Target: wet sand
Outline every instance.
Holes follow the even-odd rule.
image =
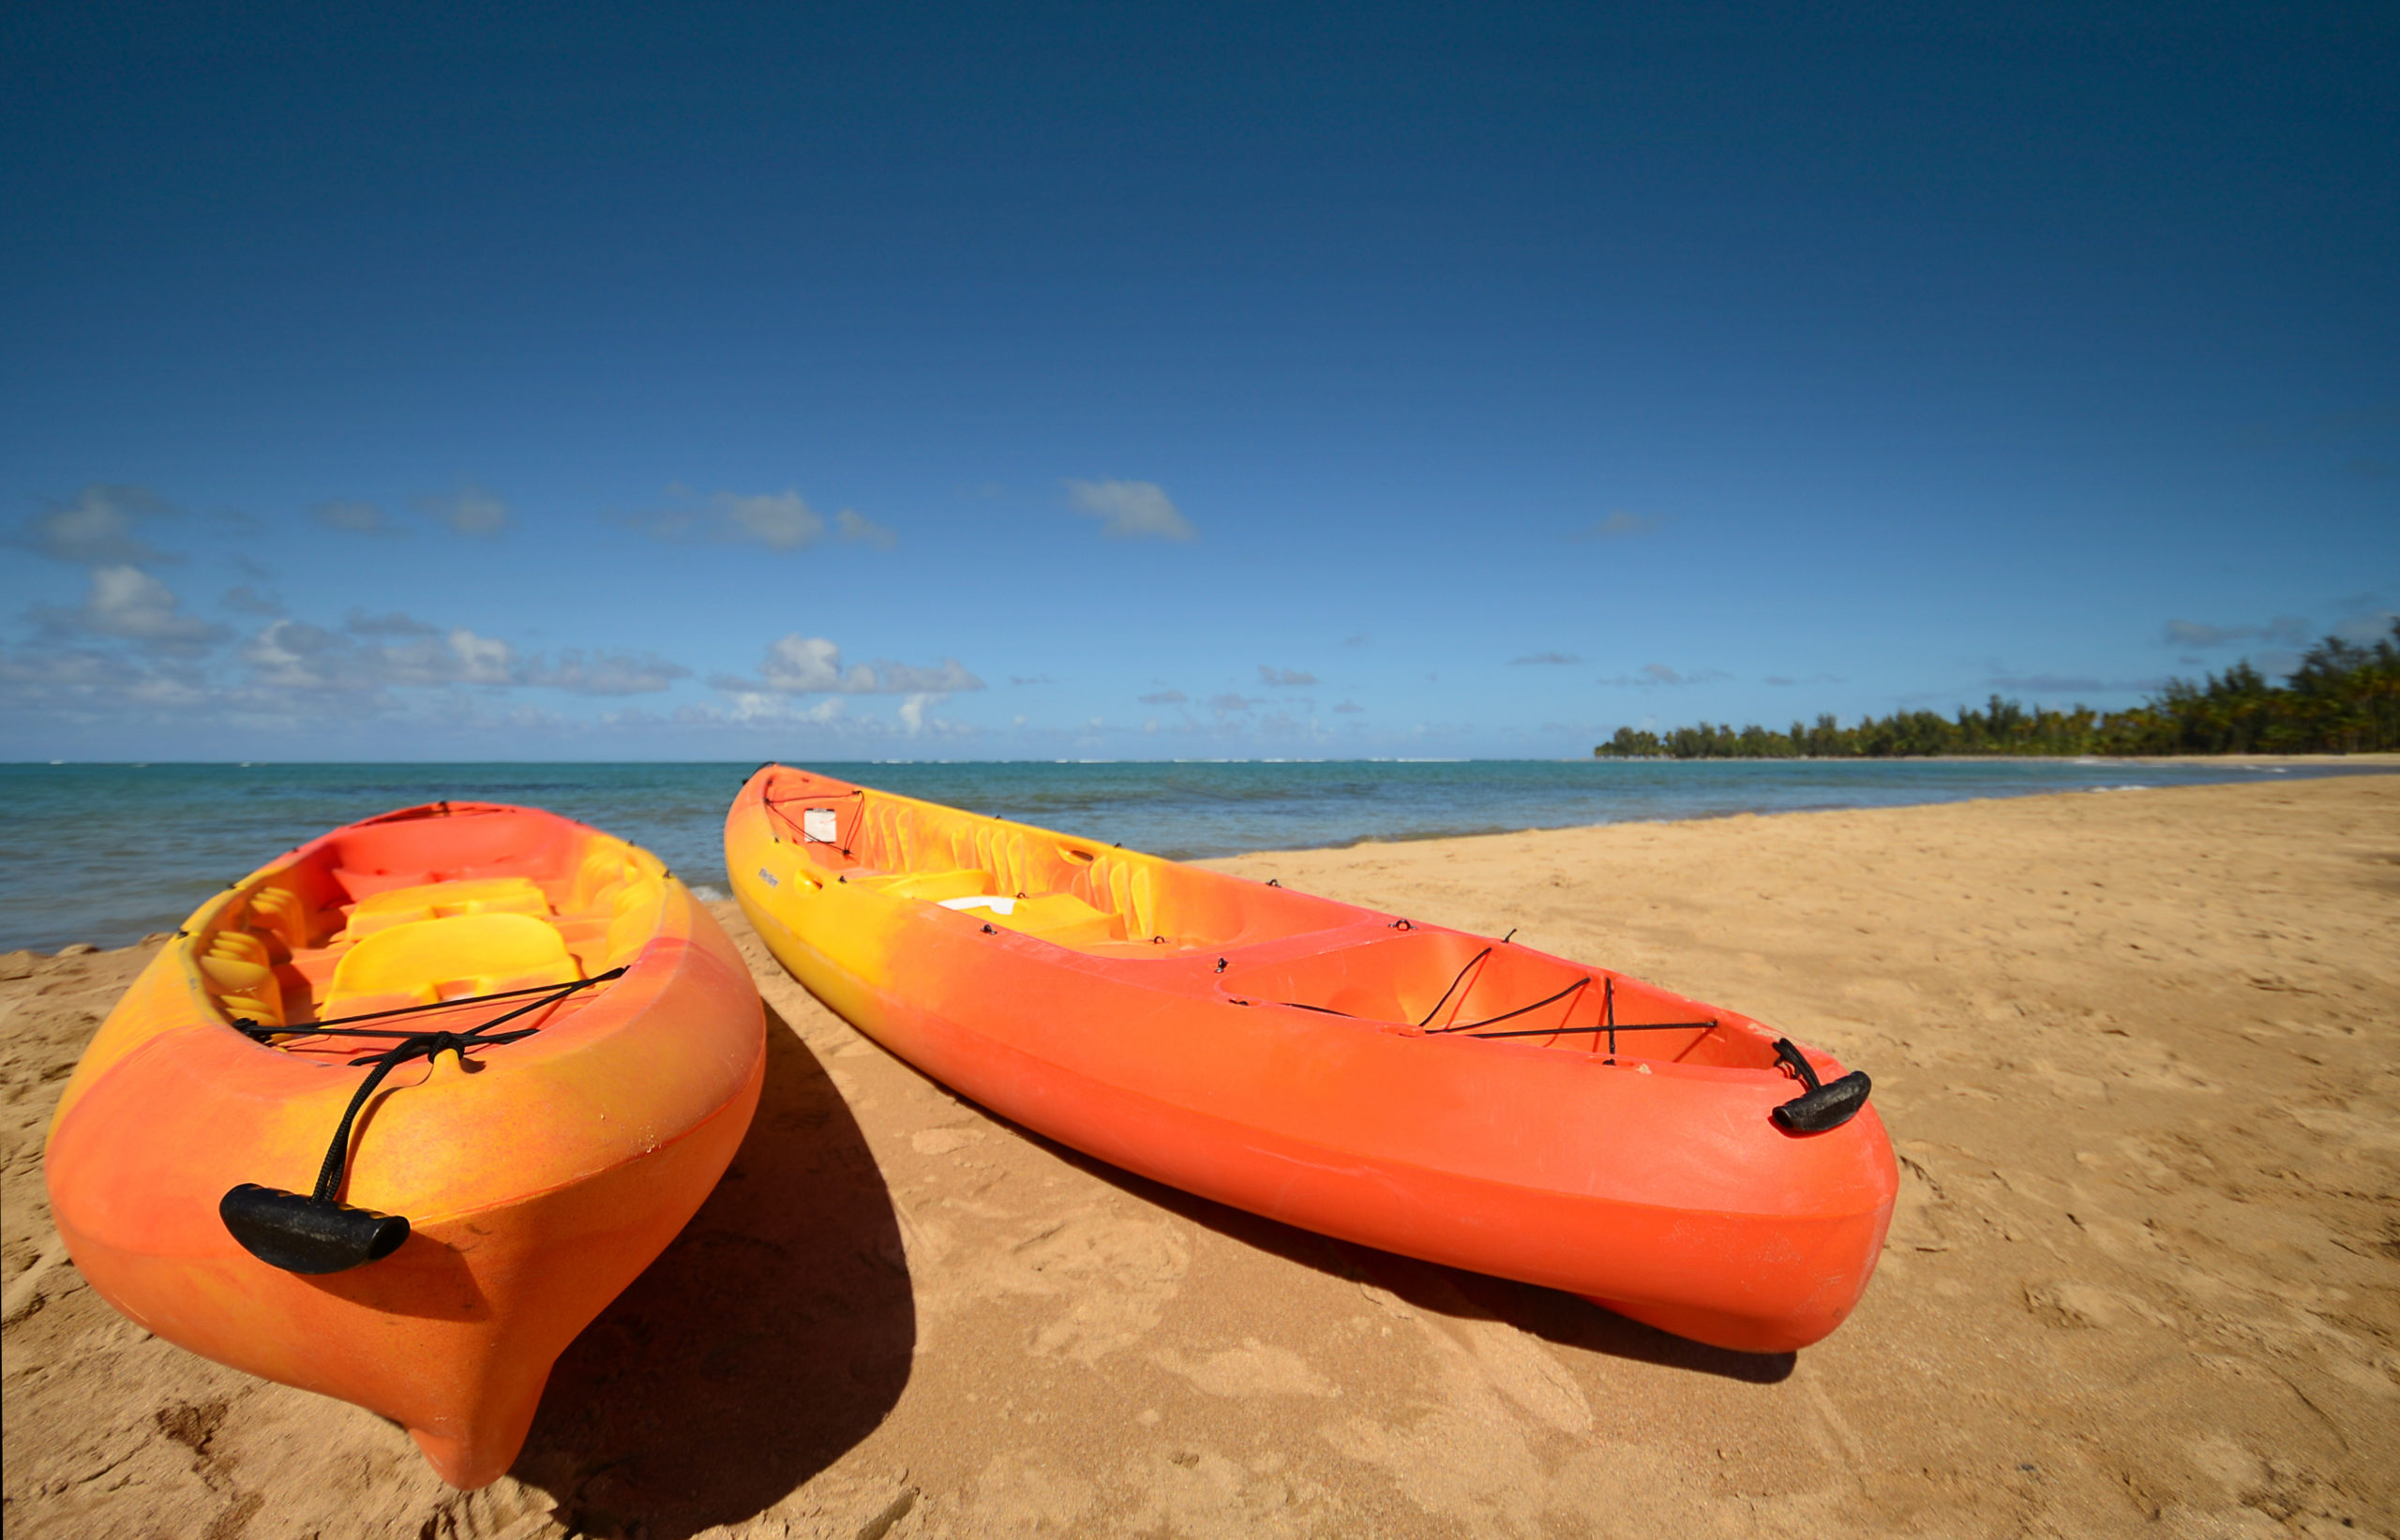
[[[1901,1207],[1875,1283],[1847,1326],[1801,1354],[1758,1359],[1684,1343],[1562,1296],[1328,1242],[1126,1177],[978,1113],[862,1040],[787,979],[726,905],[770,1004],[772,1050],[761,1113],[728,1179],[668,1252],[568,1351],[516,1472],[477,1495],[442,1488],[400,1431],[367,1413],[232,1373],[147,1337],[99,1302],[58,1249],[41,1192],[39,1144],[57,1086],[148,949],[0,959],[0,1136],[5,1147],[5,1526],[8,1535],[746,1536],[1861,1534],[2355,1535],[2400,1527],[2400,776],[2373,776],[1569,830],[1232,858],[1221,867],[1611,964],[1771,1022],[1868,1069],[1902,1160]]]

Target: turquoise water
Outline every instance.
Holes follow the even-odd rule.
[[[813,767],[853,781],[1178,858],[1607,822],[1927,802],[2108,787],[2151,787],[2346,771],[2339,765],[2264,770],[2230,766],[2015,760],[1715,762],[1620,761],[821,764]],[[586,821],[651,847],[689,882],[723,888],[723,811],[752,768],[749,764],[0,765],[0,950],[88,942],[113,947],[176,925],[207,895],[270,857],[338,825],[386,810],[445,798],[532,803]]]

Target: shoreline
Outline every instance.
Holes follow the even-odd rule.
[[[4,1503],[12,1538],[104,1533],[557,1536],[646,1533],[652,1540],[963,1540],[988,1533],[1525,1536],[1591,1525],[1721,1535],[2394,1533],[2399,1519],[2400,1324],[2389,1196],[2400,1184],[2400,780],[2336,775],[2165,788],[2136,798],[2063,795],[1598,826],[1219,858],[1205,864],[1591,960],[1770,1022],[1866,1070],[1901,1164],[1902,1196],[1876,1278],[1852,1320],[1818,1348],[1766,1360],[1696,1347],[1556,1294],[1330,1242],[1131,1178],[981,1113],[864,1040],[780,972],[728,903],[711,905],[750,961],[771,1012],[769,1087],[732,1174],[668,1251],[567,1351],[513,1473],[472,1496],[442,1488],[400,1432],[365,1413],[227,1371],[148,1337],[94,1297],[49,1233],[38,1151],[64,1071],[150,949],[37,957],[0,985],[7,1392]]]
[[[1488,776],[1462,761],[1447,783],[1366,777],[1364,800],[1341,777],[1385,761],[1312,761],[1333,780],[1296,777],[1260,796],[1249,774],[1221,785],[1174,785],[1165,774],[1077,779],[1075,766],[1053,783],[1046,764],[989,761],[990,783],[968,764],[950,773],[897,777],[889,790],[1000,812],[1178,860],[1436,841],[1536,830],[1551,831],[1858,808],[1889,808],[2129,789],[2109,777],[2151,775],[2175,785],[2386,774],[2400,771],[2400,755],[2201,756],[2140,760],[1992,755],[1911,759],[1671,760],[1493,760]],[[633,838],[704,885],[720,882],[719,818],[694,815],[692,797],[720,794],[713,763],[665,767],[686,772],[658,784],[649,762],[598,762],[552,768],[585,771],[579,784],[508,785],[505,762],[484,766],[488,785],[463,774],[361,796],[357,767],[320,766],[329,784],[293,776],[283,823],[247,838],[185,839],[174,860],[128,867],[111,820],[120,815],[114,791],[95,810],[89,790],[52,790],[0,820],[20,859],[0,891],[0,946],[49,955],[68,944],[115,946],[180,923],[192,903],[272,845],[437,794],[537,802]],[[208,828],[226,793],[203,787],[178,803],[180,815]],[[614,771],[628,771],[647,788],[631,796]],[[1178,762],[1140,761],[1128,769],[1165,770]],[[645,823],[644,801],[672,811]],[[46,868],[55,887],[47,898],[37,888]],[[1290,761],[1259,761],[1247,769],[1286,768]]]

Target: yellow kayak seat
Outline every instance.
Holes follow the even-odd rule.
[[[380,930],[342,954],[333,975],[322,1009],[325,1020],[358,1011],[572,981],[583,976],[559,931],[545,920],[520,913],[472,913],[410,921]]]
[[[500,877],[424,884],[381,892],[361,900],[350,909],[346,937],[356,942],[398,925],[454,916],[497,914],[546,917],[553,911],[541,887],[522,876]]]

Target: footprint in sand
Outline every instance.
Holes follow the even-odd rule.
[[[910,1135],[911,1147],[920,1155],[934,1156],[955,1153],[982,1140],[983,1136],[982,1130],[969,1127],[952,1127],[922,1129]]]
[[[1187,1380],[1205,1394],[1226,1398],[1274,1395],[1336,1398],[1342,1391],[1315,1372],[1302,1357],[1287,1349],[1263,1344],[1254,1338],[1245,1339],[1240,1347],[1221,1351],[1195,1362],[1172,1350],[1154,1355],[1154,1363]]]
[[[987,1298],[1008,1293],[1065,1297],[1066,1309],[1036,1331],[1029,1348],[1037,1355],[1063,1354],[1088,1365],[1114,1350],[1127,1346],[1158,1325],[1166,1304],[1177,1295],[1191,1261],[1186,1240],[1171,1222],[1085,1211],[1048,1226],[1011,1247],[996,1263],[982,1293]]]

